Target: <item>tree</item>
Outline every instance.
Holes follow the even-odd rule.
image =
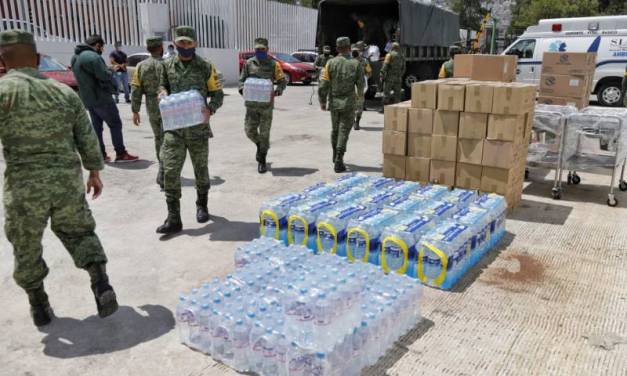
[[[624,0],[599,0],[599,11],[605,15],[618,15],[627,13],[627,2]]]
[[[473,30],[478,31],[482,20],[487,11],[481,4],[481,0],[450,0],[449,5],[454,12],[459,14],[460,22],[460,27],[463,29]]]
[[[512,23],[510,27],[514,33],[520,33],[525,30],[528,26],[537,24],[539,20],[549,18],[577,17],[593,16],[599,14],[599,1],[595,0],[518,0],[513,9],[513,14]]]

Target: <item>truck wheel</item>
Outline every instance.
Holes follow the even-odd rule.
[[[411,97],[411,87],[413,83],[425,80],[437,78],[437,73],[434,73],[434,68],[431,62],[415,63],[408,63],[406,69],[406,73],[404,77],[403,84],[403,88],[405,91],[405,98],[407,99]]]
[[[622,93],[621,86],[620,82],[609,81],[609,82],[602,83],[597,92],[598,102],[603,106],[614,107],[618,107],[622,105],[621,100],[623,98]]]

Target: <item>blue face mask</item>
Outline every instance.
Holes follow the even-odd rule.
[[[266,59],[268,58],[268,54],[267,51],[257,51],[256,50],[255,55],[258,59]]]
[[[179,56],[185,57],[185,58],[193,56],[195,52],[195,48],[187,48],[177,47],[177,49]]]

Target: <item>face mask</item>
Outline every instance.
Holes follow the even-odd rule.
[[[323,55],[328,57],[330,54],[331,53],[323,53],[325,54]]]
[[[256,50],[255,55],[258,59],[267,59],[268,55],[267,51],[257,51]]]
[[[187,57],[191,57],[194,55],[195,51],[195,47],[189,48],[187,48],[177,47],[178,54],[182,57],[187,58]]]
[[[355,58],[359,57],[359,52],[357,51],[352,51],[352,57]]]

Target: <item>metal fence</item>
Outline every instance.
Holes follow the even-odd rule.
[[[300,48],[313,48],[315,44],[317,10],[265,0],[1,0],[0,11],[0,30],[15,28],[25,29],[33,32],[38,39],[77,42],[83,41],[93,33],[101,34],[107,42],[121,41],[123,45],[142,45],[144,35],[141,25],[140,4],[145,3],[167,4],[169,11],[170,26],[191,25],[197,30],[199,47],[233,49],[243,50],[252,49],[254,38],[261,36],[269,38],[272,50],[288,52]]]

